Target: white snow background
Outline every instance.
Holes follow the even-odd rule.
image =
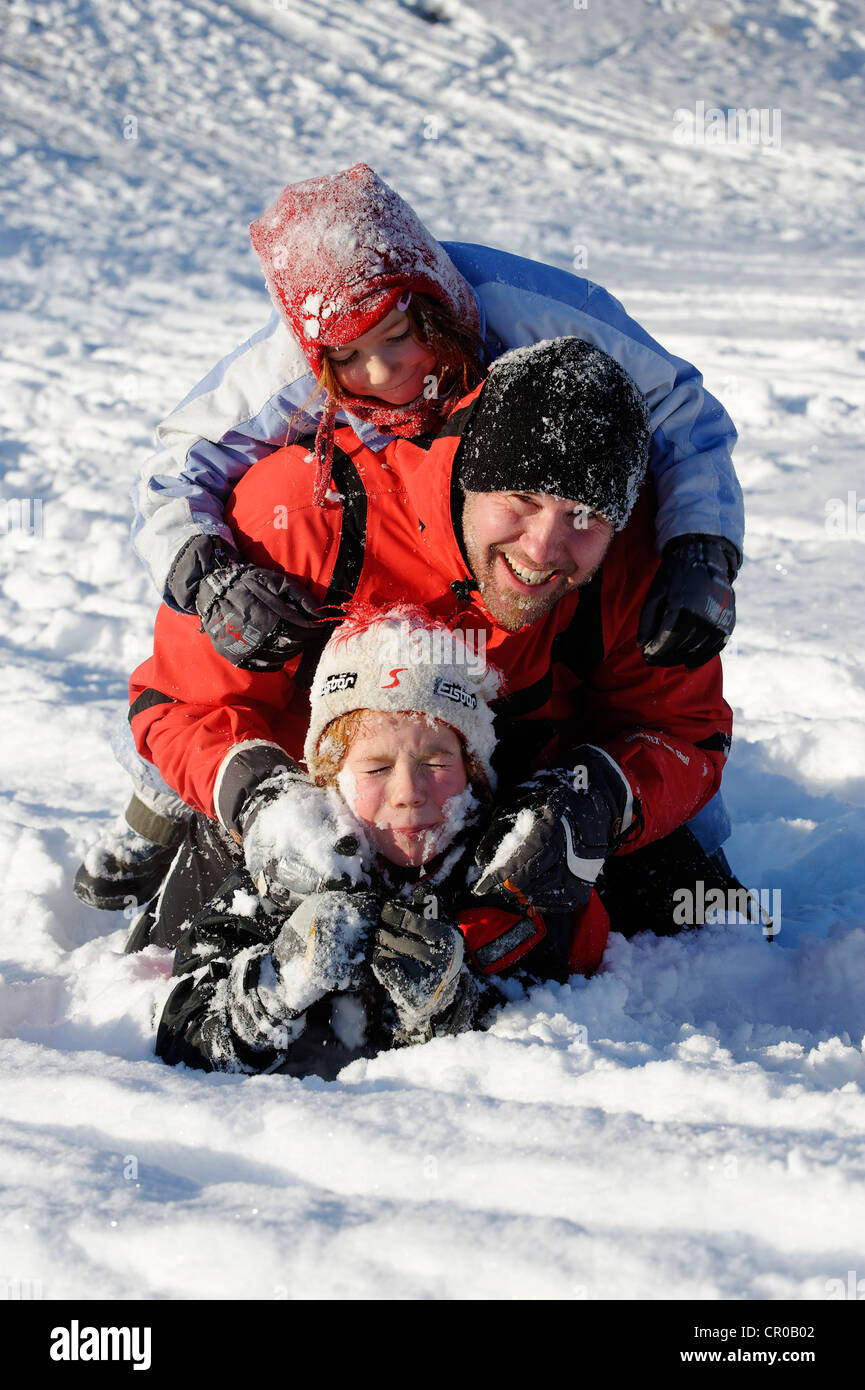
[[[865,832],[864,519],[827,531],[827,505],[865,497],[862,288],[865,13],[853,0],[587,0],[364,0],[12,0],[2,11],[2,525],[2,982],[0,986],[0,1297],[31,1283],[47,1298],[330,1298],[825,1299],[850,1270],[865,1279]],[[166,1067],[152,1056],[155,1021],[169,989],[167,953],[121,954],[129,920],[78,905],[70,881],[87,844],[128,795],[109,742],[125,711],[127,674],[148,652],[156,597],[128,545],[128,485],[150,447],[153,427],[214,362],[262,324],[270,308],[245,229],[286,183],[363,160],[399,189],[438,237],[479,241],[584,273],[605,285],[670,349],[698,364],[741,430],[736,459],[748,506],[747,560],[737,586],[740,621],[725,669],[737,726],[725,787],[735,823],[729,858],[746,885],[782,891],[782,933],[769,945],[753,926],[713,926],[672,939],[614,937],[602,973],[510,1003],[491,1030],[353,1064],[336,1082],[206,1075]],[[697,105],[781,111],[781,144],[681,142],[674,112]],[[40,500],[43,534],[27,535],[8,499]]]

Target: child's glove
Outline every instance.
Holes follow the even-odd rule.
[[[457,999],[463,960],[463,938],[458,929],[444,921],[425,918],[416,908],[401,902],[387,902],[381,907],[380,920],[372,939],[371,965],[373,973],[393,1001],[400,1023],[399,1042],[420,1041],[431,1035],[434,1020],[445,1015]]]
[[[299,773],[282,770],[260,784],[244,806],[241,821],[243,850],[248,870],[259,891],[277,906],[293,910],[301,897],[332,890],[355,888],[368,882],[364,861],[369,855],[360,826],[335,788],[318,788]]]
[[[380,900],[367,892],[350,893],[331,891],[312,895],[305,899],[283,925],[274,943],[272,954],[280,977],[282,995],[292,1010],[301,1011],[326,994],[362,988],[368,979],[366,962],[368,934],[379,918]]]
[[[221,539],[201,534],[192,538],[176,558],[168,578],[168,590],[183,612],[196,612],[216,651],[238,668],[273,673],[299,652],[305,643],[322,629],[311,597],[285,573],[242,563],[236,552]]]
[[[735,626],[735,598],[732,587],[739,565],[738,553],[730,541],[720,536],[690,534],[673,538],[664,548],[660,567],[649,589],[639,622],[638,641],[648,664],[667,667],[681,665],[693,670],[716,656],[726,644]]]
[[[540,911],[568,911],[587,902],[606,858],[621,842],[621,834],[633,821],[631,788],[619,766],[603,751],[591,745],[581,745],[574,750],[575,770],[545,770],[523,785],[493,814],[490,826],[478,845],[474,859],[483,872],[471,889],[475,896],[499,895],[499,902],[527,902]]]

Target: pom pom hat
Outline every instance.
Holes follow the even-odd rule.
[[[630,376],[608,354],[579,338],[563,337],[510,351],[493,363],[464,433],[457,463],[461,488],[474,492],[530,492],[570,499],[603,516],[617,532],[628,521],[646,472],[650,438],[649,412],[644,397]]]
[[[303,754],[311,773],[315,771],[321,736],[332,720],[353,710],[366,709],[388,713],[415,712],[445,722],[461,735],[468,753],[474,758],[491,788],[495,787],[491,761],[496,742],[490,703],[501,691],[501,675],[486,663],[472,636],[433,620],[421,610],[405,604],[385,611],[356,606],[332,636],[322,654],[310,692],[311,717]]]
[[[249,227],[252,242],[262,265],[273,302],[288,323],[316,376],[321,370],[325,346],[338,347],[361,337],[391,312],[409,291],[424,292],[448,306],[457,317],[478,331],[481,319],[471,288],[407,203],[364,163],[338,173],[287,186],[270,209]]]
[[[398,307],[405,309],[413,291],[423,292],[442,303],[469,329],[480,331],[480,315],[474,292],[407,203],[368,166],[359,163],[346,171],[289,185],[250,229],[251,240],[262,266],[271,298],[292,332],[316,377],[320,376],[326,347],[340,347],[361,337]],[[440,421],[444,402],[422,394],[404,406],[393,406],[373,397],[352,397],[351,415],[371,422],[381,431],[411,437],[426,432]],[[323,413],[314,444],[317,467],[314,501],[322,505],[330,476],[333,448],[334,408],[328,404]]]

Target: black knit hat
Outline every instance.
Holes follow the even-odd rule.
[[[617,532],[626,525],[646,471],[650,436],[649,414],[645,399],[629,375],[609,355],[579,338],[564,337],[513,350],[494,362],[466,427],[456,464],[462,489],[473,492],[522,491],[573,499],[604,516]]]

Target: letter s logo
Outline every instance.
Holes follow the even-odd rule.
[[[382,683],[380,689],[389,689],[398,687],[400,683],[399,680],[399,673],[408,669],[409,668],[394,668],[389,671],[389,674],[394,678],[388,683]]]

